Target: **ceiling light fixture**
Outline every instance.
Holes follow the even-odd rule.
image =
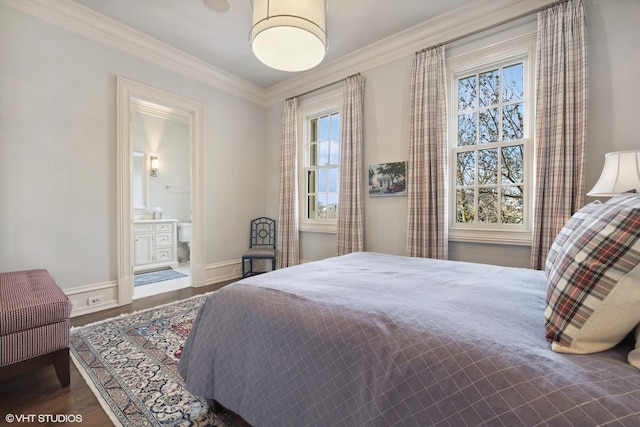
[[[295,72],[310,69],[318,65],[323,59],[327,50],[326,23],[326,5],[325,0],[253,0],[253,24],[250,35],[251,46],[255,56],[266,65],[277,70]]]

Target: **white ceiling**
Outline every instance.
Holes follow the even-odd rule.
[[[298,74],[273,70],[259,62],[253,55],[248,40],[252,16],[251,0],[230,0],[231,8],[227,13],[217,13],[206,7],[201,0],[73,0],[78,3],[135,29],[225,71],[265,89],[293,77]],[[323,63],[328,63],[408,28],[460,7],[470,6],[478,0],[327,0],[327,31],[329,42],[329,49]]]

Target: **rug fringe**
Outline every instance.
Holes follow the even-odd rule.
[[[89,374],[76,357],[72,349],[70,353],[72,361],[80,373],[85,382],[90,389],[104,411],[110,419],[114,425],[114,427],[124,427],[124,426],[117,417],[99,391],[95,386],[91,379]]]

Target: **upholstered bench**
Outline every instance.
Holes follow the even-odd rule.
[[[0,380],[34,369],[43,365],[53,363],[58,379],[64,388],[70,384],[69,347],[69,338],[71,303],[46,270],[30,270],[27,271],[0,273]]]

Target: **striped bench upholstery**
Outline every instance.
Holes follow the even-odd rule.
[[[36,359],[41,362],[54,363],[59,380],[63,386],[69,385],[69,356],[68,356],[71,303],[46,270],[40,270],[0,273],[0,370],[0,379],[7,376],[7,371],[15,372],[35,368],[37,364],[31,363]],[[17,369],[21,367],[27,367],[27,369]]]

